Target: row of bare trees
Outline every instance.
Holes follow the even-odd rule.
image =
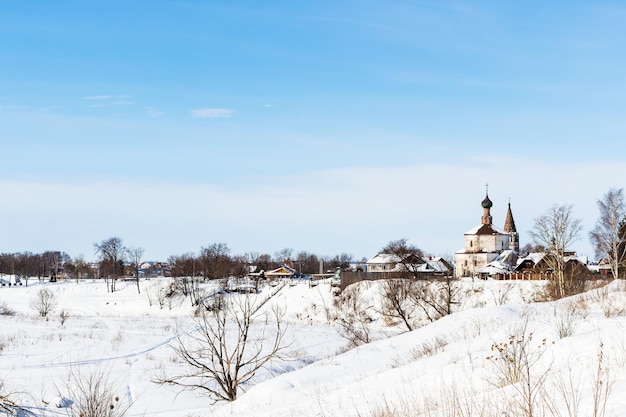
[[[582,220],[573,216],[573,205],[553,205],[543,215],[535,219],[533,228],[530,233],[536,249],[546,253],[545,261],[551,270],[556,288],[556,297],[561,298],[576,292],[577,288],[574,282],[576,278],[567,268],[567,257],[571,253],[571,246],[579,239],[582,228]],[[599,216],[593,230],[589,233],[589,237],[595,249],[596,257],[609,265],[612,277],[616,279],[623,275],[626,264],[626,206],[624,202],[623,189],[612,188],[598,202]]]
[[[94,243],[94,250],[99,259],[99,276],[104,278],[110,292],[115,292],[117,279],[126,275],[125,262],[130,262],[131,270],[136,282],[138,292],[140,292],[139,280],[140,274],[140,267],[145,249],[138,247],[126,247],[120,237],[111,237],[98,243]]]
[[[35,254],[30,252],[14,253],[0,253],[0,272],[19,275],[23,277],[38,277],[38,278],[55,276],[59,271],[60,267],[71,259],[67,253],[55,251],[47,251],[40,254]]]
[[[231,255],[229,245],[219,242],[201,248],[198,254],[188,252],[181,255],[173,255],[167,259],[171,267],[173,276],[202,276],[208,279],[222,278],[228,276],[239,276],[247,274],[249,265],[254,265],[257,271],[268,271],[283,265],[285,261],[291,262],[298,273],[307,274],[319,273],[321,267],[325,270],[344,269],[348,268],[352,259],[352,254],[342,253],[333,257],[320,256],[304,251],[296,253],[293,249],[287,248],[280,250],[273,255],[254,252],[247,253],[243,255]]]

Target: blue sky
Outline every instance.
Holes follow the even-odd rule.
[[[0,14],[0,189],[3,195],[0,252],[58,250],[92,259],[94,242],[120,235],[127,245],[145,247],[147,259],[161,259],[225,241],[234,253],[275,252],[287,247],[330,256],[346,251],[356,258],[371,257],[390,240],[405,238],[431,254],[449,254],[463,247],[463,233],[479,223],[486,182],[490,184],[494,223],[502,226],[509,198],[523,245],[535,219],[554,204],[571,204],[586,227],[574,249],[593,257],[587,234],[597,219],[596,201],[611,187],[624,187],[626,108],[626,7],[620,2],[365,1],[267,2],[237,1],[115,1],[3,2]]]

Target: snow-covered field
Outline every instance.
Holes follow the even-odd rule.
[[[358,283],[361,302],[368,310],[371,342],[351,349],[336,320],[345,313],[328,283],[263,288],[257,296],[261,301],[273,295],[263,308],[279,307],[286,312],[284,321],[288,326],[286,355],[255,376],[252,383],[233,403],[215,403],[198,393],[152,382],[159,376],[186,369],[172,348],[176,330],[194,330],[193,309],[188,298],[178,297],[161,305],[154,299],[155,290],[169,283],[169,279],[142,280],[140,295],[134,282],[120,282],[115,293],[108,293],[104,281],[42,283],[31,279],[27,286],[0,287],[0,309],[13,313],[0,315],[0,379],[4,380],[4,391],[12,392],[35,416],[69,415],[60,398],[71,400],[68,381],[70,373],[104,372],[122,401],[133,402],[126,416],[329,416],[485,416],[520,415],[513,400],[524,397],[524,381],[534,396],[535,415],[582,416],[626,416],[626,282],[614,281],[608,286],[556,302],[537,302],[543,283],[533,282],[463,281],[462,303],[457,306],[459,312],[406,332],[401,323],[380,316],[380,282]],[[52,290],[57,305],[46,321],[30,305],[42,288]],[[507,382],[506,352],[518,355],[508,363],[530,370],[531,378],[513,385]]]

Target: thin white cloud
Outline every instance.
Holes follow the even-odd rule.
[[[146,113],[149,117],[154,119],[159,118],[165,115],[166,113],[159,110],[155,108],[151,107],[146,107],[145,109]]]
[[[118,102],[102,103],[94,104],[87,107],[98,108],[103,107],[122,106],[132,105],[135,103],[128,101],[116,101]]]
[[[82,98],[85,100],[113,100],[113,99],[117,100],[130,98],[130,96],[124,95],[94,95],[90,96],[86,96]]]
[[[100,107],[123,106],[132,105],[135,103],[129,100],[132,96],[125,95],[95,95],[91,96],[86,96],[82,98],[91,103],[88,107]]]
[[[0,105],[0,111],[5,110],[23,110],[28,108],[27,106],[21,105],[12,104],[8,104],[6,105]]]
[[[40,107],[38,110],[45,113],[51,112],[57,110],[62,109],[62,107],[60,106],[47,106],[45,107]]]
[[[229,118],[234,114],[235,110],[222,108],[200,108],[198,109],[192,109],[190,112],[191,116],[198,118],[216,119],[217,118]]]
[[[405,238],[428,253],[440,255],[462,249],[464,232],[480,223],[483,210],[480,205],[485,193],[484,184],[488,181],[494,225],[503,226],[509,198],[522,245],[529,243],[534,220],[554,204],[573,204],[575,217],[583,219],[585,230],[572,248],[582,255],[594,256],[586,232],[593,227],[598,215],[596,203],[626,168],[623,162],[556,163],[522,159],[489,158],[466,164],[423,164],[390,168],[378,167],[326,170],[287,176],[242,179],[240,183],[226,185],[119,181],[115,179],[74,183],[48,183],[1,180],[0,187],[17,201],[52,200],[59,195],[81,196],[72,205],[51,207],[0,205],[0,217],[13,219],[2,231],[7,238],[0,243],[0,251],[46,251],[45,245],[56,244],[71,254],[90,253],[92,243],[115,233],[134,245],[145,245],[152,257],[163,259],[172,254],[194,251],[207,244],[207,232],[216,241],[227,242],[235,254],[249,251],[270,252],[285,247],[326,255],[348,252],[357,257],[372,256],[390,240]],[[522,183],[507,174],[512,166],[525,170]],[[407,192],[407,179],[413,178],[419,185],[420,192]],[[194,201],[194,204],[163,205],[163,195],[170,201]],[[282,229],[297,230],[296,234],[289,236],[275,232]],[[40,242],[42,235],[54,237],[54,241]],[[606,175],[599,177],[588,174],[600,170]],[[289,196],[289,204],[278,204],[285,196]],[[43,247],[32,247],[36,240]]]

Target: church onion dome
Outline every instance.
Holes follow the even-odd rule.
[[[483,200],[481,204],[483,208],[488,209],[486,208],[491,208],[493,204],[491,200],[490,200],[488,196],[486,196],[484,200]]]

